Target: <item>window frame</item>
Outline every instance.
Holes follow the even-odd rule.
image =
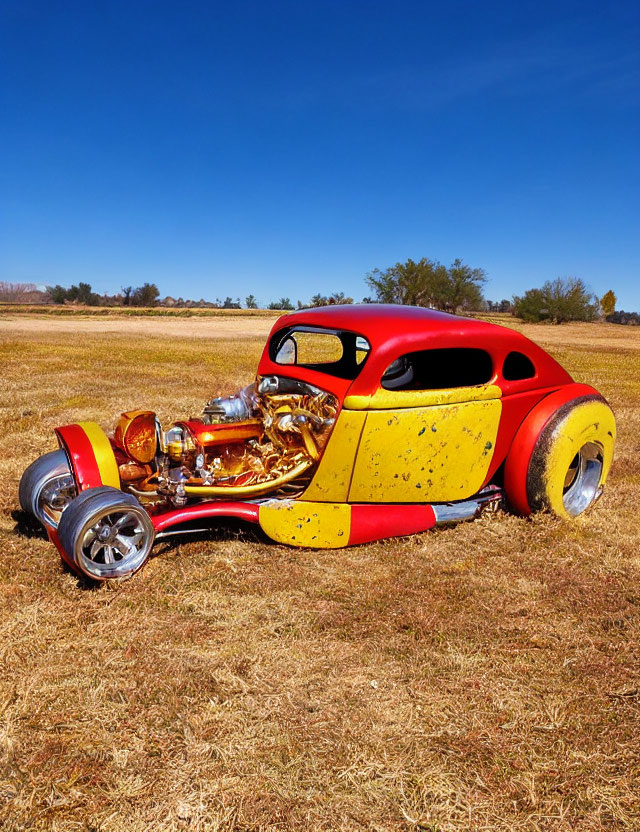
[[[355,380],[361,372],[369,359],[372,349],[369,339],[361,333],[337,328],[321,327],[303,324],[292,324],[291,326],[280,329],[271,337],[268,347],[268,355],[271,362],[286,371],[298,368],[321,373],[328,376],[349,381]],[[336,336],[341,343],[343,351],[341,358],[333,362],[282,364],[276,360],[279,351],[286,340],[297,332]],[[357,347],[357,341],[363,339],[369,346],[367,351]],[[360,364],[355,360],[356,352],[367,352]]]

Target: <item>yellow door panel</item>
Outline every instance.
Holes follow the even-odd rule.
[[[315,503],[297,500],[282,500],[274,499],[259,505],[259,523],[265,533],[273,540],[293,546],[320,548],[340,548],[348,545],[350,534],[351,506],[347,504],[333,504]]]
[[[358,452],[349,497],[350,502],[387,502],[391,503],[444,502],[466,498],[477,492],[485,479],[493,454],[501,412],[501,400],[497,398],[428,407],[368,411]]]
[[[342,410],[332,431],[316,472],[304,495],[305,500],[325,502],[347,502],[348,494],[358,445],[366,417],[366,412],[353,412]]]

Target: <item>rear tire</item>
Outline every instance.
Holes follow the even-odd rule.
[[[93,489],[88,489],[72,501],[62,516],[58,531],[60,542],[67,555],[81,572],[97,581],[130,576],[140,569],[148,558],[154,541],[155,531],[150,517],[134,496],[108,486],[103,486]]]
[[[56,528],[62,513],[75,495],[76,487],[65,452],[61,449],[43,455],[36,460],[24,471],[19,484],[19,501],[23,511],[32,514],[45,526]]]
[[[602,398],[594,396],[568,402],[559,408],[542,430],[536,442],[529,463],[526,480],[527,499],[532,511],[546,509],[561,517],[572,518],[581,514],[598,500],[601,494],[612,462],[615,437],[615,420],[611,410]]]

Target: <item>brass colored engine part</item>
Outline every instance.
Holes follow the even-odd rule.
[[[289,471],[276,478],[250,485],[240,486],[203,486],[185,485],[185,493],[192,496],[211,497],[238,496],[258,496],[273,490],[293,480],[310,468],[313,463],[312,459],[306,459]]]

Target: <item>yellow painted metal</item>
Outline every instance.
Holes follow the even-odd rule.
[[[592,442],[598,444],[602,450],[603,468],[600,484],[604,485],[612,463],[616,434],[615,418],[609,406],[600,400],[578,404],[562,421],[554,434],[548,450],[543,477],[546,501],[550,509],[559,516],[569,517],[563,502],[563,493],[566,475],[575,456],[586,443]]]
[[[259,506],[259,523],[265,533],[273,540],[293,546],[317,548],[340,548],[348,545],[350,533],[351,507],[346,504],[317,503],[298,500],[271,500]]]
[[[373,394],[369,396],[347,396],[344,401],[344,408],[353,411],[408,408],[460,403],[500,398],[502,393],[500,386],[489,384],[474,386],[433,390],[411,390],[393,391],[380,388]]]
[[[388,502],[397,503],[442,502],[467,498],[479,490],[484,481],[493,455],[502,406],[499,398],[406,409],[373,410],[368,413],[356,460],[349,496],[349,502]]]
[[[343,502],[347,501],[354,464],[362,430],[366,419],[366,413],[342,410],[333,429],[317,470],[309,486],[304,494],[304,499],[322,502]]]
[[[91,443],[103,485],[120,488],[120,479],[117,465],[114,453],[108,438],[104,432],[96,422],[80,422],[79,425],[83,430]]]
[[[185,493],[192,496],[230,497],[249,496],[258,496],[267,493],[296,478],[306,471],[313,463],[312,459],[307,459],[286,473],[274,479],[250,485],[240,486],[185,486]]]

